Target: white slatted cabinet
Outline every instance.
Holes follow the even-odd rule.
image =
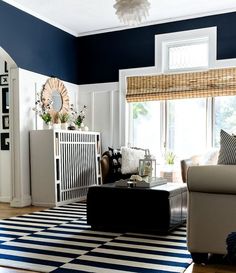
[[[102,183],[101,176],[100,158],[101,156],[101,146],[100,133],[96,132],[87,132],[60,130],[32,130],[30,134],[31,176],[31,182],[32,204],[39,206],[57,206],[83,200],[86,198],[88,188],[93,185],[97,185]]]

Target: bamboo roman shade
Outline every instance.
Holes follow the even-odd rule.
[[[161,100],[180,99],[204,97],[227,96],[236,95],[236,68],[224,68],[222,69],[217,69],[199,72],[187,73],[171,74],[148,76],[139,76],[127,77],[127,91],[126,98],[128,102],[132,102],[154,100]]]

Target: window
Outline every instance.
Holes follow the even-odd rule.
[[[208,67],[208,42],[198,42],[200,43],[188,44],[190,45],[172,46],[168,46],[168,68],[169,70],[186,69],[193,68]]]
[[[234,96],[227,96],[225,97],[218,97],[214,98],[214,123],[213,127],[214,131],[214,136],[213,143],[215,147],[219,147],[220,145],[220,130],[222,129],[228,132],[228,133],[232,133],[236,134],[236,97]]]
[[[182,99],[176,100],[130,103],[130,112],[129,141],[131,145],[150,149],[151,153],[156,155],[157,161],[164,158],[164,146],[168,151],[173,151],[178,158],[183,158],[203,153],[212,147],[219,147],[220,130],[223,129],[230,133],[236,134],[236,96],[231,97],[202,98],[194,99]],[[156,65],[158,72],[173,73],[185,71],[190,71],[206,69],[210,66],[214,68],[214,64],[216,53],[216,28],[211,28],[207,29],[197,30],[167,34],[156,35]]]
[[[149,149],[156,157],[160,157],[160,119],[161,121],[160,114],[160,102],[154,101],[147,102],[131,103],[131,117],[130,128],[132,128],[131,132],[130,139],[131,146],[144,148],[145,149]]]
[[[167,148],[182,158],[186,158],[194,154],[198,154],[202,152],[206,149],[206,120],[206,99],[185,99],[183,100],[174,100],[168,101],[167,108]]]

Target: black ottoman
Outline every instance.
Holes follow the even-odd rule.
[[[186,221],[187,205],[187,188],[185,183],[169,183],[148,189],[140,188],[126,188],[116,187],[113,183],[100,186],[89,187],[87,198],[87,223],[94,229],[102,229],[114,231],[149,231],[166,233],[177,226],[182,224]]]

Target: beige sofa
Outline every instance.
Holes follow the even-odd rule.
[[[187,175],[187,184],[189,192],[188,203],[187,237],[188,250],[191,252],[194,262],[198,263],[205,262],[209,253],[222,254],[227,254],[226,239],[231,232],[236,231],[236,165],[213,165],[211,166],[195,166],[189,167]]]

